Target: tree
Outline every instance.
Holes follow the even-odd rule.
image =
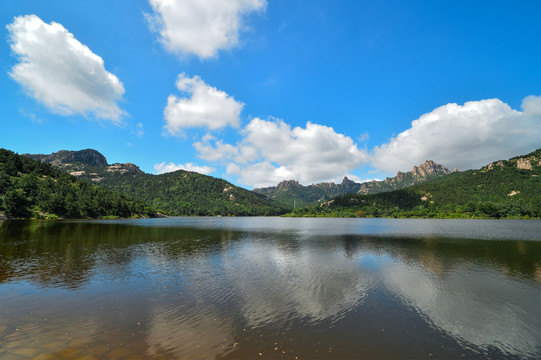
[[[30,212],[28,209],[29,202],[23,189],[10,189],[5,193],[4,198],[4,203],[5,215],[9,217],[30,217]]]

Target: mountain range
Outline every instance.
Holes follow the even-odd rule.
[[[491,163],[481,169],[456,172],[405,188],[392,191],[373,194],[347,194],[339,196],[315,206],[293,210],[292,216],[401,217],[446,218],[541,218],[541,148],[531,153],[506,160],[502,160]]]
[[[62,150],[52,154],[25,154],[25,156],[51,164],[62,169],[79,178],[122,193],[132,195],[171,215],[261,215],[266,214],[275,215],[283,213],[288,210],[324,202],[342,194],[355,193],[368,194],[396,190],[433,179],[451,173],[447,168],[429,160],[406,173],[398,172],[396,176],[382,181],[374,181],[363,183],[354,182],[345,177],[341,183],[326,182],[304,186],[294,180],[283,181],[275,187],[257,188],[251,192],[231,184],[223,180],[192,172],[182,170],[160,175],[146,174],[134,163],[123,163],[108,164],[106,157],[92,148],[78,151],[70,151]]]
[[[296,208],[313,205],[327,201],[337,196],[350,193],[369,194],[391,191],[407,187],[434,179],[451,173],[445,166],[437,164],[431,160],[427,160],[426,162],[418,166],[414,166],[412,171],[404,173],[399,171],[395,177],[390,178],[388,177],[382,181],[374,180],[369,182],[359,183],[352,181],[345,176],[340,184],[332,182],[325,182],[304,186],[294,180],[283,181],[274,187],[257,188],[253,189],[254,192],[265,195],[291,208]]]
[[[290,212],[290,216],[451,217],[511,218],[541,217],[541,148],[527,155],[491,163],[477,170],[452,171],[429,160],[407,172],[398,172],[396,176],[380,181],[357,183],[345,177],[339,185],[331,182],[304,186],[293,180],[283,181],[275,187],[262,188],[251,191],[236,186],[222,179],[184,170],[158,175],[148,174],[132,163],[109,164],[105,156],[93,149],[74,151],[63,150],[52,154],[31,154],[19,155],[0,148],[0,216],[17,217],[43,217],[86,218],[116,216],[196,215],[209,216],[226,215],[247,216],[282,215]]]

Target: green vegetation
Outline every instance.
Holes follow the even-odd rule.
[[[284,181],[275,188],[260,189],[271,193],[274,198],[282,200],[282,204],[263,195],[237,187],[222,179],[182,170],[160,175],[145,174],[134,164],[107,164],[105,157],[96,151],[88,149],[77,152],[62,151],[51,155],[27,155],[52,164],[45,163],[2,150],[0,156],[0,212],[9,217],[61,217],[66,218],[127,217],[137,215],[152,216],[159,209],[169,215],[231,216],[280,215],[292,210],[292,199],[319,199],[316,205],[300,208],[310,200],[296,202],[297,207],[287,216],[374,217],[454,218],[541,218],[541,149],[526,155],[508,160],[495,162],[478,170],[456,172],[442,176],[448,169],[429,161],[413,169],[412,173],[399,173],[396,177],[380,182],[357,184],[345,178],[342,184],[324,183],[305,187],[294,181]],[[388,192],[380,192],[415,181],[416,185]],[[370,194],[350,193],[353,191],[379,192]],[[330,194],[339,195],[330,201]]]
[[[97,151],[90,149],[78,151],[61,151],[48,155],[25,155],[49,163],[50,163],[75,176],[90,183],[139,199],[163,211],[168,215],[178,216],[183,215],[216,216],[248,216],[281,215],[292,209],[275,202],[264,196],[233,185],[227,181],[193,172],[180,170],[175,172],[158,175],[146,174],[135,165],[130,163],[108,165],[105,157]]]
[[[286,213],[289,209],[276,203],[264,196],[233,185],[227,181],[193,172],[181,170],[160,175],[109,172],[97,176],[103,177],[97,184],[124,194],[129,194],[149,203],[154,206],[163,210],[169,215],[228,216],[249,216],[278,215]]]
[[[337,197],[321,205],[294,210],[289,216],[367,217],[464,218],[541,218],[541,148],[527,155],[493,163],[481,169],[454,173],[405,189],[369,195],[349,194]]]
[[[143,202],[77,179],[69,174],[43,162],[19,155],[4,149],[0,149],[0,213],[10,218],[88,218],[111,217],[155,216],[156,210]]]

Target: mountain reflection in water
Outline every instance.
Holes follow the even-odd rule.
[[[541,242],[522,240],[474,240],[463,238],[421,237],[344,233],[343,222],[327,222],[323,231],[306,231],[305,224],[295,230],[289,218],[286,226],[261,227],[262,219],[242,219],[244,225],[209,227],[208,219],[190,219],[189,224],[154,221],[72,222],[0,222],[0,358],[4,359],[51,355],[54,359],[89,355],[101,358],[155,357],[182,358],[252,358],[257,357],[278,358],[435,358],[477,357],[535,358],[541,356]]]

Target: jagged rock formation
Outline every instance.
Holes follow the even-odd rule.
[[[399,189],[413,185],[451,173],[446,167],[438,164],[428,159],[426,162],[418,166],[414,166],[411,172],[404,173],[399,171],[395,177],[387,178],[383,181],[374,181],[363,183],[357,183],[345,177],[340,184],[329,182],[314,184],[308,186],[304,186],[294,180],[283,181],[275,187],[257,188],[253,191],[267,196],[289,206],[304,206],[317,203],[323,203],[339,195],[351,193],[369,194],[394,190]]]
[[[451,173],[447,168],[443,166],[438,164],[431,160],[427,160],[426,162],[418,166],[414,166],[411,174],[415,177],[427,178],[431,176],[438,175],[445,175]]]
[[[277,185],[277,189],[287,191],[292,189],[301,187],[302,186],[298,181],[292,180],[284,180]]]
[[[359,183],[357,183],[351,180],[346,177],[344,177],[341,184],[340,185],[341,188],[344,193],[349,193],[353,192],[358,191],[359,187]]]
[[[422,164],[418,166],[414,166],[411,172],[404,173],[399,171],[395,177],[391,178],[387,177],[384,181],[373,181],[361,184],[358,194],[369,194],[395,190],[407,187],[451,173],[445,166],[438,164],[431,160],[427,160]]]

